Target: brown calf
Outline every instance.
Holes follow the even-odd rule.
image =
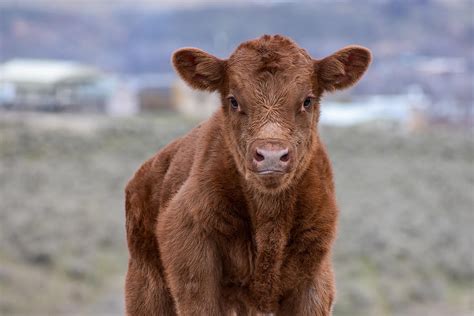
[[[195,48],[183,48],[173,54],[173,64],[180,76],[193,88],[220,92],[222,105],[210,119],[167,146],[142,165],[126,187],[126,228],[130,255],[126,286],[126,309],[128,315],[254,315],[261,313],[273,313],[277,315],[330,315],[335,292],[330,250],[336,234],[337,211],[331,165],[317,130],[320,108],[319,102],[323,92],[350,87],[364,74],[371,60],[370,52],[363,47],[349,46],[324,59],[316,60],[287,37],[266,35],[258,39],[242,43],[226,61]]]

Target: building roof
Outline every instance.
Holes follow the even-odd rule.
[[[69,61],[30,59],[14,59],[1,64],[0,65],[0,82],[27,83],[33,84],[50,85],[65,81],[72,81],[90,78],[100,76],[101,72],[96,68]]]

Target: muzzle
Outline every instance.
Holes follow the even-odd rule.
[[[275,175],[288,173],[292,168],[294,164],[294,149],[289,142],[279,139],[274,139],[270,138],[268,139],[258,139],[251,144],[247,153],[247,161],[249,169],[259,175]]]

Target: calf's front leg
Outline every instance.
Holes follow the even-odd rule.
[[[310,316],[328,316],[332,315],[332,310],[335,296],[334,277],[329,255],[326,255],[322,260],[314,274],[311,280],[306,279],[299,284],[299,285],[284,296],[280,303],[279,309],[277,316],[293,315]]]
[[[222,272],[217,253],[215,243],[192,218],[189,214],[173,208],[165,211],[163,215],[158,218],[157,235],[160,246],[160,251],[165,273],[166,280],[174,300],[177,312],[179,316],[198,315],[212,316],[225,315],[225,310],[222,302],[219,283]]]

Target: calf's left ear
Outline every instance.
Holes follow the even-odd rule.
[[[319,85],[326,91],[330,91],[347,88],[353,85],[360,79],[367,69],[371,61],[371,53],[367,48],[359,46],[348,46],[325,58],[320,60],[315,60],[315,71]]]
[[[178,50],[173,54],[172,61],[174,67],[182,79],[193,88],[201,90],[214,91],[218,89],[223,81],[225,68],[225,61],[218,58],[208,53],[196,48],[183,48]]]

